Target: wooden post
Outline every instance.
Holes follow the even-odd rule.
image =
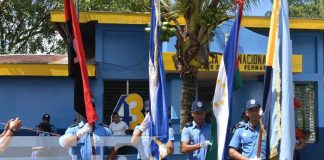
[[[262,146],[262,138],[264,130],[264,127],[262,122],[262,118],[260,118],[260,123],[259,121],[260,127],[258,140],[257,151],[257,158],[260,158],[261,154]]]

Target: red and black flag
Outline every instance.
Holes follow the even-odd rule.
[[[69,70],[69,76],[74,79],[74,107],[75,111],[87,119],[88,123],[95,122],[98,118],[94,107],[91,100],[88,73],[86,61],[84,48],[83,46],[79,23],[74,6],[73,0],[64,0],[64,6],[66,26],[67,30],[66,30],[68,46]]]

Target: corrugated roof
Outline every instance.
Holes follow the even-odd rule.
[[[8,55],[0,55],[0,64],[66,64],[68,63],[68,59],[67,55],[30,55],[14,54],[10,54]]]

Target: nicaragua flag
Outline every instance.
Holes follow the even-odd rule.
[[[94,108],[91,100],[89,82],[88,73],[85,55],[80,28],[78,20],[74,6],[73,0],[64,0],[65,19],[67,27],[67,34],[68,46],[69,52],[68,50],[69,66],[69,74],[74,80],[74,105],[75,111],[87,119],[88,123],[94,122],[99,119]]]
[[[288,8],[288,4],[287,0],[282,0],[281,3],[280,30],[280,34],[281,45],[280,49],[282,62],[282,101],[281,100],[282,108],[282,118],[281,122],[282,128],[282,138],[280,144],[280,155],[279,159],[282,160],[293,159],[293,154],[295,147],[295,117],[294,112],[293,99],[294,95],[293,90],[292,63],[292,46],[290,37],[289,20]]]
[[[228,147],[230,139],[230,131],[229,125],[231,121],[230,115],[232,106],[232,93],[234,81],[235,65],[236,64],[238,40],[239,35],[240,25],[242,14],[242,9],[243,3],[241,0],[240,8],[238,12],[227,42],[220,66],[216,83],[216,86],[213,101],[213,111],[217,121],[217,137],[218,147],[217,154],[218,160],[223,160],[227,159],[228,155]]]
[[[264,127],[266,131],[266,155],[266,159],[272,158],[278,155],[278,151],[279,141],[281,137],[281,129],[280,125],[281,115],[280,107],[281,85],[280,71],[279,56],[279,43],[280,43],[278,38],[279,34],[279,18],[280,4],[279,0],[274,0],[273,5],[269,34],[267,54],[266,59],[266,63],[264,83],[263,103],[262,107],[264,112],[263,117],[263,121]]]
[[[166,156],[167,148],[166,144],[168,140],[168,132],[169,128],[168,123],[168,110],[166,102],[166,84],[164,68],[162,56],[162,43],[160,39],[160,31],[161,27],[160,14],[160,0],[152,0],[151,23],[150,41],[149,60],[149,84],[150,94],[151,110],[150,115],[151,119],[150,124],[151,149],[151,156],[155,159],[160,159]]]

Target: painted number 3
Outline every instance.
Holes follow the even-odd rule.
[[[131,93],[133,94],[126,95],[122,95],[119,100],[114,110],[114,112],[118,112],[118,113],[123,120],[124,121],[129,125],[130,129],[134,129],[136,125],[141,123],[143,121],[144,117],[141,111],[143,107],[143,100],[141,96],[135,93]]]

